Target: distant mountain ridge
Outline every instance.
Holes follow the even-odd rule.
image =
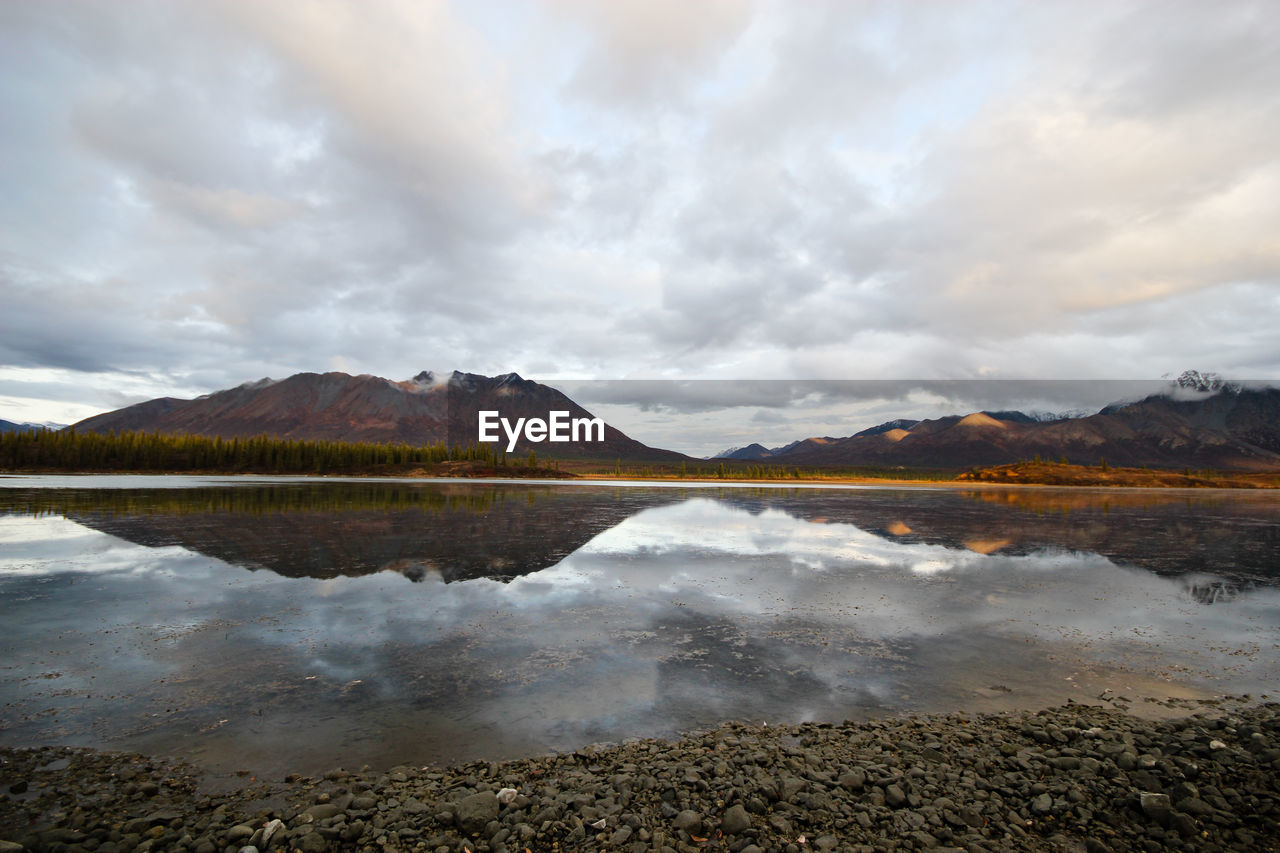
[[[61,424],[50,422],[39,423],[25,422],[21,423],[0,419],[0,434],[11,432],[32,432],[47,429],[56,431],[65,428],[66,424]]]
[[[730,459],[750,461],[756,461],[769,458],[774,455],[775,451],[756,443],[743,447],[729,448],[709,458],[716,459]]]
[[[904,419],[900,418],[885,422],[858,432],[853,436],[866,436],[883,434],[898,429],[909,430],[920,423],[920,420]]]
[[[1004,464],[1037,458],[1086,465],[1109,464],[1139,467],[1280,470],[1280,390],[1270,387],[1247,387],[1214,374],[1190,370],[1169,381],[1164,391],[1140,399],[1115,402],[1097,412],[988,410],[923,420],[897,417],[842,438],[813,437],[770,448],[758,443],[725,451],[712,458],[742,460],[801,467],[855,466],[953,469]]]
[[[772,448],[766,448],[762,445],[755,443],[739,448],[732,448],[709,458],[713,459],[733,459],[741,461],[761,461],[774,458],[788,453],[803,445],[818,445],[839,440],[831,437],[817,437],[799,440]]]
[[[262,379],[192,399],[159,398],[89,418],[74,424],[76,431],[108,432],[142,431],[230,438],[246,438],[261,435],[299,439],[402,443],[420,446],[445,443],[455,447],[477,443],[479,410],[496,410],[513,423],[517,418],[547,418],[550,411],[568,411],[571,418],[590,418],[591,414],[558,390],[511,373],[493,377],[455,371],[443,377],[426,370],[407,381],[394,381],[366,374],[355,376],[340,372],[295,374],[283,380]],[[514,451],[550,457],[680,461],[689,458],[675,452],[648,447],[606,424],[604,442],[585,441],[560,443],[519,441]]]
[[[1234,383],[1203,381],[1199,375],[1190,382],[1175,383],[1168,393],[1154,394],[1141,400],[1110,405],[1093,415],[1037,417],[1020,412],[979,412],[918,421],[894,420],[841,439],[807,439],[769,456],[771,463],[820,467],[847,465],[956,468],[1002,464],[1036,457],[1094,466],[1103,460],[1116,465],[1173,468],[1189,467],[1246,470],[1280,470],[1280,390],[1273,388],[1246,388]]]
[[[1190,371],[1171,382],[1164,392],[1106,406],[1095,414],[1027,412],[1012,410],[982,411],[923,420],[898,417],[843,437],[810,437],[772,448],[757,443],[721,452],[716,459],[819,468],[850,466],[958,469],[1005,464],[1037,457],[1076,464],[1236,470],[1280,470],[1280,389],[1246,386]],[[135,430],[236,438],[264,435],[289,438],[465,446],[476,442],[479,410],[499,410],[506,419],[546,417],[551,410],[567,411],[572,418],[591,418],[590,413],[556,389],[510,373],[492,377],[455,371],[443,376],[425,370],[407,381],[394,381],[368,375],[302,373],[280,380],[262,379],[190,400],[159,398],[81,421],[74,429],[99,432]],[[556,444],[519,439],[514,452],[536,451],[539,456],[604,460],[685,461],[689,456],[646,446],[606,424],[605,441]]]
[[[820,446],[843,440],[827,436],[819,438],[808,438],[771,448],[755,443],[742,447],[728,449],[714,455],[711,459],[730,459],[744,461],[761,461],[783,457],[799,451],[811,451]],[[1019,411],[981,412],[997,420],[1021,423],[1033,423],[1065,419],[1077,415],[1038,412],[1026,413]],[[884,422],[855,433],[851,437],[875,436],[900,431],[906,432],[920,424],[920,420],[901,418]]]

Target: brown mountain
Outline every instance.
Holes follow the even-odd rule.
[[[912,426],[839,439],[807,440],[775,455],[768,461],[788,465],[819,466],[853,465],[955,468],[995,465],[1036,457],[1094,466],[1102,459],[1113,465],[1244,470],[1280,470],[1280,390],[1230,387],[1191,400],[1156,394],[1134,403],[1110,406],[1091,416],[1039,422],[1011,413],[978,413],[922,421]]]
[[[189,400],[160,398],[89,418],[74,425],[77,431],[142,431],[233,438],[267,435],[284,438],[403,443],[420,446],[442,443],[463,447],[478,442],[478,412],[492,409],[514,424],[517,418],[548,418],[551,411],[568,411],[568,418],[592,418],[590,413],[556,389],[512,374],[493,377],[457,372],[442,377],[426,371],[407,381],[393,381],[369,375],[300,373],[278,381],[264,379]],[[676,452],[648,447],[606,424],[603,441],[533,442],[520,438],[514,452],[527,454],[531,449],[547,457],[675,461],[688,458]],[[499,428],[502,450],[508,444]]]

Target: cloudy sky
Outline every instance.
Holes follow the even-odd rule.
[[[0,3],[0,418],[65,422],[158,395],[193,396],[265,376],[333,370],[405,379],[424,369],[519,373],[535,379],[1079,379],[1156,377],[1194,367],[1244,379],[1280,377],[1280,7],[1273,2],[779,2],[656,0],[505,2],[11,2]]]

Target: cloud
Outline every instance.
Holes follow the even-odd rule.
[[[1280,164],[1272,141],[1280,136],[1279,14],[1265,1],[1216,6],[1129,0],[1086,11],[1066,3],[653,3],[256,3],[230,2],[82,7],[12,3],[0,8],[0,111],[16,118],[0,128],[0,285],[5,288],[0,363],[165,377],[156,390],[200,377],[205,391],[343,362],[356,371],[404,379],[425,365],[544,378],[789,379],[1157,376],[1193,367],[1244,377],[1275,377],[1280,361],[1271,330],[1280,318]]]
[[[147,194],[156,206],[177,211],[193,220],[214,228],[236,228],[251,229],[268,227],[298,214],[297,204],[267,194],[250,192],[234,188],[216,189],[187,185],[172,181],[158,181],[147,188]]]
[[[710,0],[693,5],[677,0],[628,0],[602,4],[586,0],[552,0],[549,8],[587,31],[589,40],[581,59],[568,84],[571,91],[588,97],[606,107],[617,104],[629,105],[633,100],[664,99],[689,87],[684,79],[705,71],[736,40],[751,19],[752,4],[744,0]]]

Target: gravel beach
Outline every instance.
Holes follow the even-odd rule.
[[[54,747],[0,750],[0,851],[193,851],[197,853],[251,853],[255,851],[492,851],[609,850],[664,853],[695,851],[1051,850],[1055,851],[1158,850],[1235,851],[1280,849],[1280,704],[1177,700],[1161,710],[1182,715],[1149,720],[1112,707],[1072,704],[1038,711],[989,715],[950,714],[787,726],[731,723],[673,740],[638,740],[501,763],[473,763],[446,768],[397,767],[383,772],[334,770],[319,778],[212,778],[189,765],[129,754]]]

